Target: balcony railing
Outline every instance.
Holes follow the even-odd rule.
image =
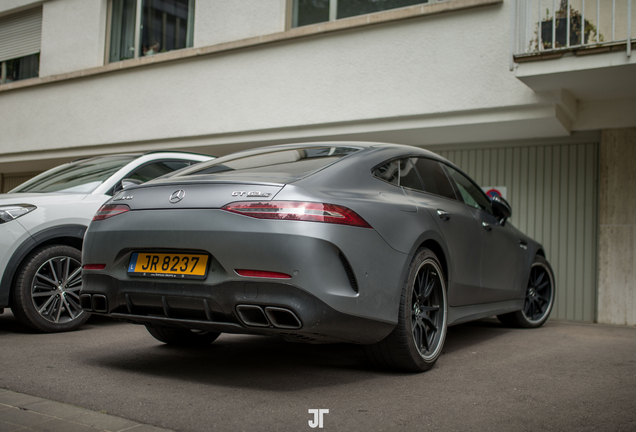
[[[557,53],[562,51],[600,47],[626,49],[627,57],[631,56],[632,42],[636,36],[636,22],[632,0],[517,0],[513,9],[513,29],[512,52],[517,57],[523,57],[544,54]]]

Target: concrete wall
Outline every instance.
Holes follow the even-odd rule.
[[[42,38],[40,61],[40,77],[43,77],[100,66],[104,64],[104,58],[106,27],[107,0],[65,0],[63,1],[50,1],[45,3],[43,9]]]
[[[599,265],[598,322],[607,324],[636,325],[636,192],[636,171],[634,165],[636,161],[636,128],[604,130],[601,137],[600,155],[599,230]]]
[[[197,2],[195,8],[195,20],[194,47],[206,46],[285,31],[286,0],[206,0]]]

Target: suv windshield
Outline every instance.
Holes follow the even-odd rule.
[[[359,148],[349,147],[310,147],[308,148],[278,150],[264,153],[241,156],[240,154],[216,159],[213,163],[206,163],[199,165],[197,169],[185,171],[182,175],[194,175],[211,174],[225,176],[252,174],[273,174],[301,178],[314,172],[342,158],[359,150]]]
[[[73,193],[91,193],[107,179],[120,169],[138,157],[135,155],[124,155],[120,156],[93,158],[70,163],[52,169],[28,181],[9,192],[12,193],[23,193],[27,192],[40,193],[54,192]]]

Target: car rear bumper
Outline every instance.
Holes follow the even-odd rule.
[[[111,276],[100,274],[84,274],[84,287],[81,296],[81,303],[84,310],[143,325],[157,325],[227,333],[279,335],[289,340],[314,343],[334,342],[375,343],[386,337],[394,329],[394,324],[349,315],[338,312],[316,297],[299,288],[289,284],[270,282],[244,283],[233,281],[215,285],[178,283],[165,284],[152,281],[121,281]]]

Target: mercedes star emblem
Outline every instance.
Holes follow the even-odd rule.
[[[174,192],[173,192],[170,197],[169,200],[170,203],[177,203],[181,201],[185,196],[185,191],[183,190],[178,190]]]

